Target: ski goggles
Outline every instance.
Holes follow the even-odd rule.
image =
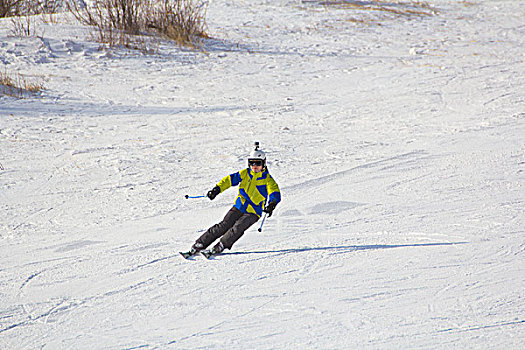
[[[261,166],[263,165],[263,161],[262,160],[254,159],[252,160],[248,160],[249,167],[250,166]]]

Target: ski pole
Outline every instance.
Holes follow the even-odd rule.
[[[258,228],[258,232],[262,232],[262,228],[264,224],[266,217],[267,213],[266,212],[261,223],[260,227]]]
[[[185,195],[186,200],[187,199],[191,199],[202,198],[206,197],[206,195],[202,195],[194,196]]]

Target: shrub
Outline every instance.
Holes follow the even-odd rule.
[[[44,13],[55,13],[60,5],[60,0],[0,0],[0,18],[7,17],[32,15]]]
[[[201,38],[209,38],[205,31],[205,2],[197,6],[192,0],[181,0],[177,1],[169,0],[161,0],[157,6],[153,6],[152,11],[152,15],[148,20],[147,26],[151,28],[182,45],[186,45],[195,46],[195,43]]]
[[[0,0],[0,18],[8,17],[13,15],[17,13],[17,7],[18,9],[22,0]]]
[[[202,1],[188,0],[95,0],[91,7],[80,8],[77,2],[71,0],[67,6],[80,22],[95,27],[98,34],[97,40],[110,45],[121,44],[127,45],[130,41],[130,36],[155,33],[163,35],[176,41],[180,44],[194,46],[199,39],[207,36],[204,31],[205,25],[205,14],[207,3]]]

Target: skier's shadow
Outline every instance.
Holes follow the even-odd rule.
[[[365,250],[370,250],[391,249],[396,248],[419,247],[444,246],[449,246],[469,243],[467,242],[446,242],[444,243],[423,243],[409,244],[387,245],[355,245],[335,246],[319,247],[297,248],[274,250],[249,251],[237,252],[224,252],[223,255],[236,255],[259,254],[283,254],[307,252],[324,251],[330,251],[336,254]]]

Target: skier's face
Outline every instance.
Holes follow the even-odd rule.
[[[249,163],[251,170],[256,173],[261,172],[263,167],[263,162],[259,160],[250,160]]]
[[[263,165],[258,165],[252,164],[251,167],[252,171],[256,173],[261,172],[263,167],[261,166]]]

